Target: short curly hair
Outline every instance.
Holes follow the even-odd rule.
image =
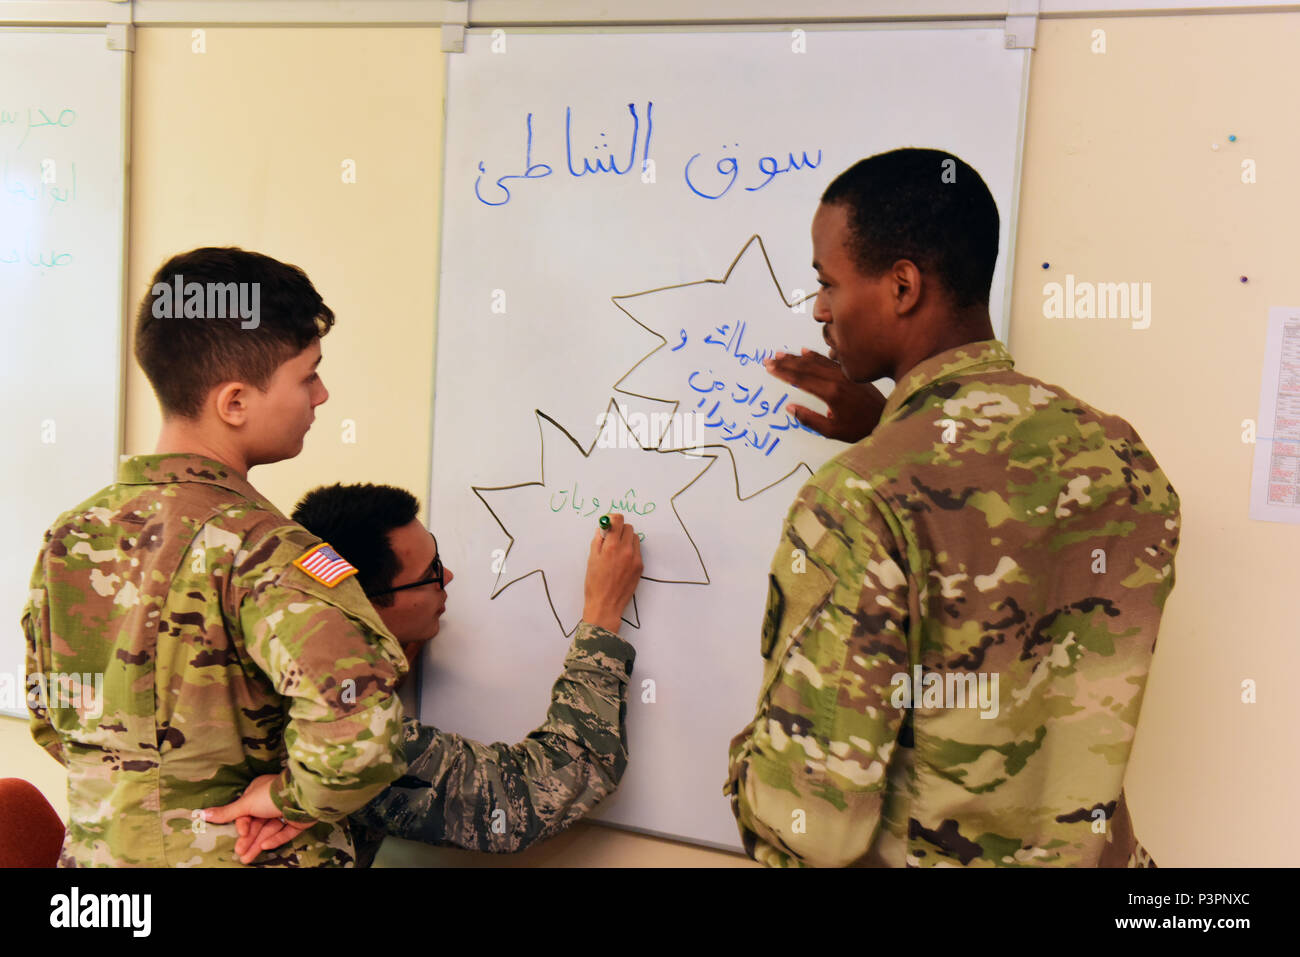
[[[841,173],[825,190],[820,201],[825,204],[846,206],[849,226],[849,252],[861,274],[876,279],[900,259],[912,260],[924,274],[936,276],[957,309],[987,303],[997,256],[1000,222],[996,204],[984,181],[974,169],[951,153],[933,149],[903,148],[867,157]]]
[[[327,542],[346,560],[358,569],[357,578],[367,595],[390,588],[394,577],[399,572],[399,563],[388,539],[388,532],[408,524],[417,517],[420,502],[406,490],[386,485],[364,484],[347,485],[337,484],[315,488],[304,495],[293,510],[292,518],[316,536]],[[389,607],[394,600],[391,594],[371,598],[373,605]]]

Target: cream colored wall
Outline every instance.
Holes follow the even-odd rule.
[[[1291,678],[1300,668],[1300,621],[1295,614],[1300,526],[1248,520],[1253,446],[1241,443],[1241,420],[1257,417],[1268,308],[1300,305],[1293,214],[1300,210],[1300,179],[1293,175],[1300,142],[1291,102],[1300,13],[1050,22],[1042,25],[1032,76],[1010,341],[1018,367],[1130,420],[1147,443],[1181,497],[1183,522],[1174,589],[1167,605],[1126,784],[1138,836],[1163,866],[1294,866],[1300,843],[1289,821],[1300,782],[1294,736],[1300,721],[1300,701]],[[1042,317],[1042,283],[1068,273],[1092,281],[1140,281],[1152,283],[1152,322],[1144,331],[1121,320],[1050,320]],[[1240,163],[1250,157],[1258,163],[1258,183],[1242,184]],[[1244,678],[1258,682],[1258,704],[1240,703]],[[1106,29],[1107,53],[1090,53],[1093,28]]]
[[[207,28],[205,54],[192,53],[189,28],[138,29],[133,94],[129,290],[137,304],[155,270],[169,255],[200,245],[240,245],[303,267],[338,320],[322,344],[321,375],[331,394],[297,459],[252,470],[251,481],[285,510],[307,489],[324,481],[381,481],[412,489],[423,499],[429,484],[428,442],[431,430],[433,345],[443,76],[436,29]],[[153,393],[132,360],[127,377],[126,453],[153,452],[159,418]],[[342,162],[356,161],[356,184],[342,182]],[[344,443],[344,421],[355,422],[356,443]]]
[[[1300,132],[1287,113],[1300,14],[1043,20],[1032,71],[1009,344],[1021,370],[1065,387],[1095,406],[1128,417],[1148,443],[1183,499],[1183,541],[1127,784],[1137,832],[1162,866],[1291,865],[1300,841],[1286,826],[1298,781],[1293,736],[1300,710],[1286,676],[1297,672],[1297,617],[1286,606],[1296,587],[1297,527],[1247,520],[1252,447],[1240,443],[1240,420],[1256,416],[1267,307],[1300,304],[1288,210],[1300,210],[1300,182],[1289,171],[1300,151]],[[202,243],[238,243],[302,265],[340,318],[326,342],[323,374],[332,394],[298,459],[253,471],[252,480],[283,507],[320,480],[385,480],[427,494],[443,71],[435,31],[424,29],[209,29],[207,54],[191,54],[189,29],[145,28],[137,31],[130,279],[134,298],[164,255]],[[389,864],[490,865],[746,865],[737,856],[580,824],[547,844],[515,857],[499,858],[389,841],[380,859]],[[1042,316],[1042,285],[1069,272],[1081,280],[1152,282],[1151,328],[1137,331],[1121,320],[1049,320]],[[65,813],[60,769],[30,743],[23,723],[0,719],[1,774],[32,778]],[[127,452],[150,450],[157,419],[148,385],[133,371],[127,385]],[[1246,156],[1258,161],[1259,183],[1242,185],[1238,165]],[[358,160],[358,185],[338,182],[343,158]],[[1259,682],[1259,704],[1240,704],[1240,682]],[[357,420],[357,445],[341,443],[339,421]],[[1107,53],[1090,52],[1098,27],[1106,33]]]

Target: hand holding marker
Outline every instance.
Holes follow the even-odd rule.
[[[591,543],[586,575],[583,620],[613,632],[618,632],[621,623],[623,610],[635,591],[643,570],[639,540],[633,526],[626,523],[623,514],[602,515],[598,521],[599,528]]]

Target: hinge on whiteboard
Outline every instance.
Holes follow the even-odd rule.
[[[1005,24],[1004,44],[1006,49],[1034,49],[1036,41],[1036,31],[1039,13],[1040,0],[1008,0],[1009,6]]]
[[[105,26],[106,34],[107,49],[126,52],[134,52],[134,27],[130,24],[109,24]]]
[[[441,24],[441,44],[440,48],[442,52],[464,52],[464,41],[466,25],[468,21],[468,0],[449,0],[443,4],[444,15],[448,18]]]

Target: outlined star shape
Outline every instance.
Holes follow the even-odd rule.
[[[776,378],[765,369],[761,360],[777,351],[797,354],[802,347],[817,349],[825,344],[805,305],[812,296],[787,301],[759,235],[748,239],[721,279],[705,279],[611,298],[615,305],[637,324],[662,340],[613,386],[617,392],[672,404],[675,427],[650,436],[650,445],[662,451],[694,446],[725,449],[733,464],[737,497],[743,501],[773,486],[803,466],[810,472],[832,452],[829,440],[801,424],[785,409],[792,403],[820,409],[823,401]],[[675,439],[682,434],[698,440],[681,445]]]
[[[612,399],[597,433],[585,449],[571,433],[541,410],[534,410],[539,429],[541,481],[494,487],[471,486],[509,540],[491,599],[496,599],[506,588],[540,571],[549,605],[564,635],[570,635],[582,618],[587,558],[600,515],[619,510],[642,538],[643,579],[667,583],[708,584],[709,577],[701,556],[673,502],[711,467],[718,456],[643,447]],[[640,628],[634,595],[622,619]],[[647,462],[649,455],[661,457]]]

